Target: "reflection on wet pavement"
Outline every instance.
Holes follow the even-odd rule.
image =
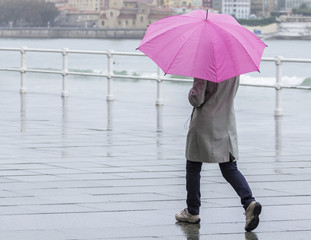
[[[252,233],[245,233],[243,211],[238,198],[222,177],[217,165],[204,165],[202,173],[202,205],[200,215],[202,221],[200,225],[175,224],[174,214],[185,207],[185,167],[184,150],[187,131],[184,127],[192,110],[187,101],[188,85],[181,84],[163,83],[164,106],[154,105],[152,82],[116,82],[115,102],[107,102],[104,95],[87,95],[83,91],[90,83],[81,81],[82,88],[67,98],[62,98],[58,95],[30,92],[21,96],[18,91],[0,90],[0,180],[1,191],[0,204],[1,238],[8,240],[25,239],[44,239],[48,240],[71,239],[89,240],[102,239],[207,239],[219,240],[248,239],[309,239],[311,235],[311,140],[311,104],[300,105],[310,100],[309,91],[285,90],[283,105],[284,116],[277,119],[273,118],[274,95],[272,90],[240,87],[236,101],[236,108],[240,150],[239,167],[249,182],[255,196],[264,208],[259,227]],[[6,84],[0,79],[1,86]]]
[[[199,232],[201,225],[199,224],[193,224],[181,222],[176,222],[175,224],[180,227],[181,231],[182,231],[186,238],[184,239],[191,240],[199,240],[200,238],[200,230]]]
[[[246,232],[245,235],[245,240],[259,240],[256,234],[257,233],[251,232]]]

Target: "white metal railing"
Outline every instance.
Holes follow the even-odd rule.
[[[27,92],[25,76],[27,72],[36,73],[57,74],[62,75],[62,89],[61,96],[64,97],[68,96],[66,84],[67,77],[70,75],[91,76],[98,77],[103,77],[107,78],[107,93],[106,100],[110,101],[114,100],[113,89],[113,78],[129,78],[149,80],[153,80],[157,81],[157,94],[156,105],[163,105],[163,101],[161,93],[161,83],[164,81],[168,81],[191,82],[191,79],[171,78],[163,76],[159,67],[157,67],[157,73],[156,77],[121,75],[114,74],[113,67],[113,56],[145,56],[145,54],[133,52],[117,52],[112,50],[102,51],[70,50],[66,48],[60,49],[41,49],[21,47],[22,48],[0,48],[0,51],[13,51],[20,52],[21,56],[21,64],[20,68],[0,68],[0,71],[6,71],[21,72],[21,85],[20,92],[23,94]],[[284,62],[299,63],[311,63],[311,59],[303,59],[285,58],[278,56],[274,58],[263,58],[262,61],[267,62],[274,62],[276,66],[276,80],[274,85],[254,84],[240,84],[243,86],[264,87],[275,88],[276,94],[274,116],[282,116],[282,109],[281,105],[282,93],[282,88],[289,88],[311,90],[311,87],[305,86],[287,86],[282,83],[282,65]],[[108,63],[107,68],[107,73],[87,73],[71,71],[68,70],[68,54],[88,54],[103,55],[107,56]],[[51,70],[29,69],[26,63],[26,56],[28,52],[53,53],[57,53],[62,54],[62,69],[57,71]]]

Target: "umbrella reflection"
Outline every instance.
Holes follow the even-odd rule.
[[[193,224],[180,222],[176,222],[176,225],[180,227],[187,240],[199,240],[200,238],[200,234],[199,232],[200,228],[200,224]]]

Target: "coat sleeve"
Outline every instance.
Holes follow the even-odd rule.
[[[188,96],[189,101],[191,105],[195,107],[199,107],[204,103],[206,86],[207,86],[207,81],[202,79],[194,78],[193,86],[190,90]]]

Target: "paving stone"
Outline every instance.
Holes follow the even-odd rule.
[[[191,107],[187,101],[187,94],[190,84],[163,83],[164,106],[155,107],[155,83],[151,81],[115,81],[115,102],[106,102],[104,94],[83,90],[91,87],[88,81],[71,80],[72,94],[63,100],[55,90],[34,87],[41,84],[39,78],[30,78],[29,93],[22,95],[18,94],[18,84],[8,84],[5,79],[0,79],[0,112],[0,238],[8,240],[25,239],[67,240],[72,239],[88,240],[101,239],[214,239],[246,240],[267,239],[311,239],[311,139],[311,104],[301,104],[310,101],[310,91],[284,90],[283,106],[284,116],[277,119],[273,118],[274,91],[261,88],[241,87],[236,98],[236,109],[240,148],[239,168],[249,182],[255,196],[263,205],[260,226],[251,234],[245,234],[243,209],[235,193],[222,177],[217,164],[203,165],[202,178],[202,202],[201,215],[202,221],[200,225],[185,225],[175,224],[174,214],[185,207],[185,169],[184,148]],[[106,81],[96,79],[94,89],[99,88]]]

